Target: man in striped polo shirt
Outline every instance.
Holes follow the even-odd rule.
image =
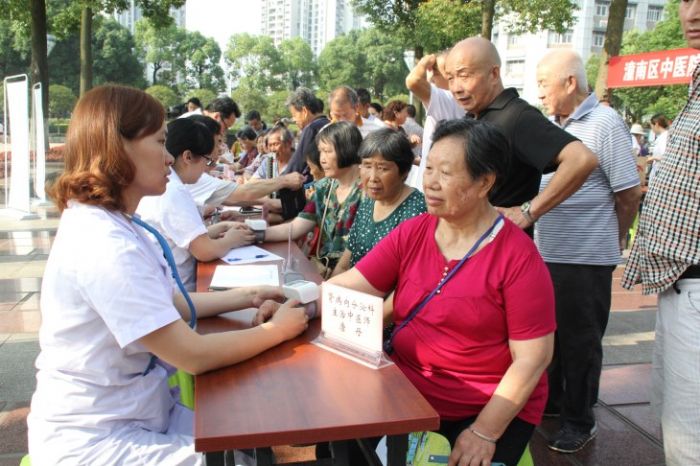
[[[654,356],[652,367],[652,405],[661,418],[666,465],[700,465],[700,323],[700,64],[693,71],[688,101],[669,129],[666,151],[647,193],[637,235],[624,275],[622,285],[629,289],[640,282],[644,294],[659,293]],[[679,18],[689,47],[700,50],[700,0],[682,0],[679,6]]]
[[[538,93],[543,105],[553,122],[583,142],[598,158],[598,165],[578,191],[541,217],[536,224],[535,241],[551,273],[555,294],[557,326],[554,357],[549,370],[550,392],[547,414],[560,414],[560,429],[550,441],[549,449],[565,453],[579,451],[597,434],[593,408],[597,398],[602,363],[602,340],[610,312],[612,273],[621,260],[621,247],[638,208],[641,192],[635,161],[631,154],[631,142],[626,125],[616,111],[600,104],[594,94],[589,94],[584,65],[579,55],[572,51],[563,49],[551,52],[540,61],[537,68]],[[544,175],[539,190],[544,190],[550,182],[552,175]]]

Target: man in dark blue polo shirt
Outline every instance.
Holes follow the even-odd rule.
[[[289,164],[289,171],[295,171],[306,176],[307,182],[312,180],[306,162],[306,156],[311,145],[315,144],[315,138],[319,131],[330,122],[326,116],[322,114],[323,110],[323,103],[315,96],[311,90],[303,87],[299,87],[289,96],[286,103],[293,118],[301,133],[298,144]]]
[[[475,118],[491,122],[505,134],[510,144],[512,156],[509,174],[499,183],[490,196],[490,201],[511,220],[532,235],[533,222],[574,193],[583,183],[598,164],[596,156],[577,139],[552,123],[538,110],[520,98],[514,88],[505,89],[500,76],[500,58],[495,47],[490,41],[475,36],[459,42],[450,51],[446,60],[446,72],[450,90],[457,101],[468,114]],[[557,170],[545,190],[538,194],[541,174]]]

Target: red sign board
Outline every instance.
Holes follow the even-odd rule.
[[[661,85],[684,84],[689,85],[693,71],[700,61],[700,50],[689,48],[651,52],[638,54],[612,57],[609,62],[608,83],[609,88],[656,86]]]

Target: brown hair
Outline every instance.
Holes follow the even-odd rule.
[[[393,100],[387,104],[383,111],[383,115],[382,116],[383,120],[388,121],[395,121],[396,117],[396,113],[401,112],[408,105],[402,101],[398,100]]]
[[[76,104],[69,127],[64,152],[65,169],[63,173],[48,191],[61,212],[65,209],[69,200],[73,199],[79,202],[112,210],[125,210],[121,191],[133,181],[136,169],[124,150],[123,140],[136,140],[156,133],[163,125],[165,114],[163,106],[154,98],[139,89],[116,85],[105,85],[90,90]]]

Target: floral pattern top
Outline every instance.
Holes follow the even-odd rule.
[[[346,247],[346,242],[357,212],[362,195],[359,179],[355,181],[350,192],[342,203],[338,202],[336,191],[338,184],[337,179],[325,178],[315,182],[315,191],[303,210],[298,217],[315,222],[321,231],[319,256],[331,258],[335,261],[341,256]],[[310,251],[310,256],[316,256],[316,248]]]

